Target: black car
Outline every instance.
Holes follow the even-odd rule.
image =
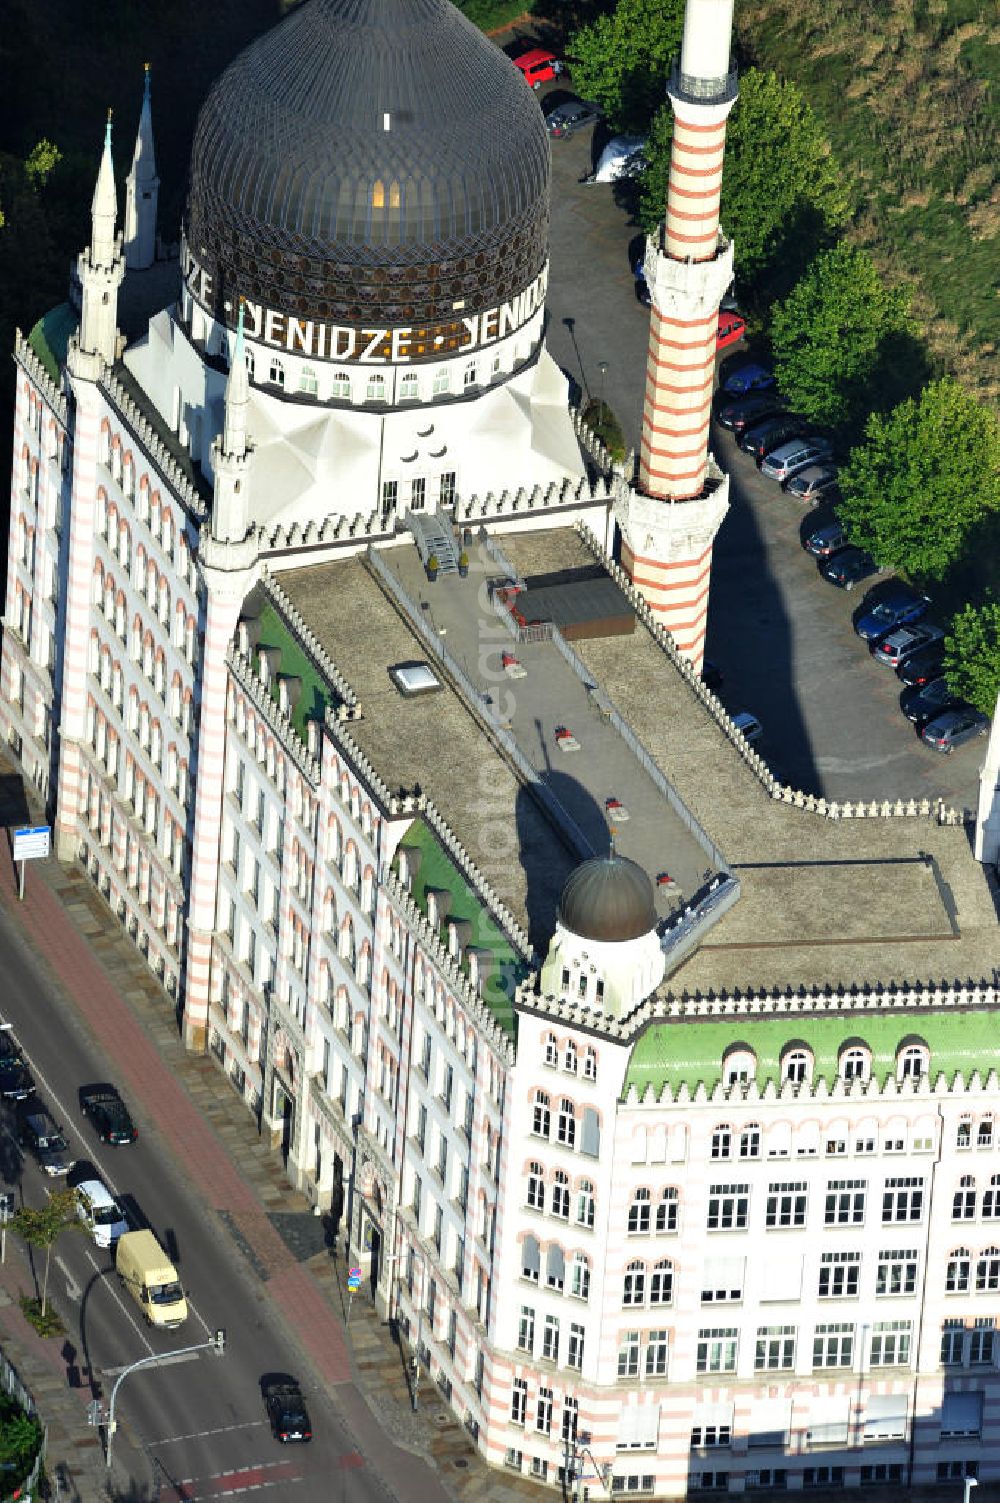
[[[719,393],[722,398],[717,409],[717,417],[721,426],[732,431],[737,440],[741,439],[748,427],[782,415],[784,410],[784,400],[775,391],[752,394],[746,397],[733,399],[725,393]]]
[[[912,686],[902,692],[899,702],[901,710],[908,720],[919,726],[923,725],[945,710],[958,707],[960,702],[942,675],[925,683]]]
[[[739,444],[740,449],[752,455],[759,465],[765,456],[779,445],[793,438],[803,436],[808,430],[808,424],[801,416],[784,413],[748,427],[741,438]]]
[[[81,1088],[79,1095],[81,1114],[91,1119],[100,1138],[104,1142],[119,1146],[134,1143],[138,1137],[138,1131],[118,1091],[113,1085],[99,1084]]]
[[[282,1443],[311,1441],[312,1436],[311,1424],[299,1385],[293,1382],[273,1383],[265,1389],[264,1400],[274,1437]]]
[[[574,98],[559,104],[546,116],[546,128],[549,135],[557,139],[570,135],[581,129],[594,124],[603,117],[600,105]]]
[[[878,572],[878,566],[869,553],[853,545],[849,545],[826,559],[819,562],[819,573],[829,582],[848,591],[854,588],[856,583]]]
[[[20,1102],[29,1098],[34,1093],[34,1082],[17,1046],[8,1030],[0,1030],[0,1098]]]
[[[897,676],[905,686],[921,686],[940,676],[944,665],[945,652],[944,641],[937,640],[922,647],[908,657],[896,670]]]
[[[45,1173],[51,1177],[65,1175],[69,1170],[71,1162],[68,1144],[46,1107],[35,1098],[21,1104],[18,1113],[18,1140],[20,1145],[29,1149]]]

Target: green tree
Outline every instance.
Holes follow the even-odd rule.
[[[951,633],[945,639],[945,672],[950,688],[989,716],[994,714],[1000,689],[1000,601],[991,599],[978,606],[968,604],[953,617]]]
[[[602,15],[570,36],[566,50],[571,65],[573,88],[580,96],[600,103],[613,130],[645,134],[653,114],[663,100],[672,60],[679,54],[683,26],[684,0],[619,0],[613,11]]]
[[[47,1310],[47,1292],[52,1250],[61,1233],[69,1226],[78,1226],[76,1191],[72,1189],[60,1189],[52,1192],[44,1206],[39,1208],[24,1206],[11,1217],[11,1226],[30,1246],[46,1252],[40,1302],[41,1313],[44,1318]]]
[[[44,137],[35,146],[29,154],[25,162],[25,173],[28,180],[33,186],[44,186],[50,174],[62,159],[62,154],[58,147]]]
[[[0,1465],[6,1474],[4,1478],[5,1491],[9,1491],[12,1483],[16,1478],[25,1476],[30,1469],[41,1443],[42,1433],[39,1422],[25,1413],[12,1397],[4,1395],[0,1399]]]
[[[940,579],[961,555],[971,529],[1000,508],[1000,426],[995,415],[977,403],[973,395],[949,377],[928,385],[918,399],[907,399],[886,415],[873,414],[867,423],[865,440],[853,450],[841,476],[842,503],[839,509],[855,542],[871,550],[880,563],[929,579]]]
[[[638,217],[643,229],[649,234],[656,231],[665,218],[673,129],[673,108],[668,100],[658,109],[651,122],[645,151],[646,165],[641,175]]]
[[[899,337],[910,331],[908,289],[886,287],[868,253],[842,242],[816,258],[784,302],[773,308],[771,333],[777,381],[793,408],[820,423],[842,429],[856,424],[862,411],[872,409],[871,391],[882,371],[886,346],[895,347]]]

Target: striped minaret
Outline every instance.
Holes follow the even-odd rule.
[[[699,671],[703,660],[713,540],[728,507],[728,483],[708,451],[719,303],[732,278],[733,246],[719,232],[719,209],[727,117],[736,97],[736,74],[730,63],[733,0],[687,0],[681,55],[667,88],[675,116],[665,224],[647,242],[643,266],[652,299],[638,484],[623,491],[616,508],[622,534],[622,564],[679,647]]]

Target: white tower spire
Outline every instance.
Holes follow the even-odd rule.
[[[976,859],[987,865],[1000,865],[1000,694],[997,703],[989,736],[986,757],[980,772],[980,786],[974,847]]]
[[[225,394],[225,410],[222,452],[227,458],[242,459],[247,453],[248,447],[247,432],[247,413],[249,397],[249,381],[245,350],[245,339],[244,326],[245,306],[241,298],[239,309],[235,347]]]
[[[78,256],[77,270],[81,299],[81,314],[77,345],[83,355],[110,365],[114,360],[117,331],[117,295],[124,273],[120,236],[116,235],[117,197],[111,148],[111,116],[109,112],[102,155],[92,203],[92,229],[90,246]],[[88,372],[91,379],[95,372]]]
[[[252,451],[247,432],[249,384],[244,341],[244,303],[240,301],[235,346],[226,390],[223,429],[213,444],[214,493],[211,521],[211,540],[202,554],[214,566],[222,569],[246,567],[244,555],[256,553],[250,530],[247,482]]]
[[[151,113],[150,64],[145,65],[143,98],[132,164],[127,180],[124,232],[126,266],[130,269],[146,269],[154,263],[156,251],[156,229],[159,179],[157,175]]]

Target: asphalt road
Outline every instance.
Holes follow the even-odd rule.
[[[106,1403],[120,1369],[138,1358],[206,1341],[217,1326],[227,1330],[225,1354],[203,1353],[128,1377],[119,1395],[122,1462],[140,1460],[133,1481],[145,1488],[152,1480],[165,1490],[159,1496],[197,1499],[294,1484],[297,1500],[327,1500],[344,1491],[349,1471],[352,1503],[384,1503],[387,1491],[367,1456],[362,1466],[356,1442],[335,1398],[321,1386],[283,1328],[264,1291],[216,1219],[186,1184],[183,1168],[157,1138],[140,1102],[129,1102],[141,1134],[136,1145],[114,1148],[102,1144],[78,1110],[77,1091],[83,1083],[115,1078],[81,1024],[4,913],[0,909],[0,962],[5,980],[2,1021],[9,1021],[30,1065],[39,1094],[65,1132],[73,1157],[90,1161],[113,1192],[143,1214],[175,1259],[192,1311],[184,1327],[172,1334],[151,1331],[115,1277],[110,1254],[96,1247],[84,1231],[63,1233],[54,1250],[50,1288],[75,1353],[68,1362]],[[303,1383],[316,1437],[311,1444],[282,1447],[272,1439],[260,1399],[259,1378],[266,1372],[287,1372]],[[9,1131],[0,1144],[1,1177],[27,1204],[42,1204],[46,1189],[62,1181],[44,1176],[30,1157],[23,1159]],[[8,1234],[8,1260],[25,1254],[18,1238]],[[408,1456],[409,1469],[425,1469]]]
[[[939,798],[959,807],[975,808],[985,740],[972,741],[945,758],[923,746],[897,707],[901,687],[893,672],[871,662],[865,645],[853,633],[852,618],[866,587],[845,593],[825,583],[800,545],[801,508],[737,450],[730,434],[715,428],[711,445],[719,463],[732,474],[731,509],[716,539],[709,612],[707,654],[724,672],[723,700],[732,711],[751,710],[763,721],[765,736],[760,749],[776,773],[793,786],[837,800]],[[546,340],[554,358],[587,398],[605,399],[618,416],[630,446],[639,441],[649,313],[636,301],[630,267],[641,237],[609,185],[582,183],[592,161],[591,131],[553,142],[551,260]]]

